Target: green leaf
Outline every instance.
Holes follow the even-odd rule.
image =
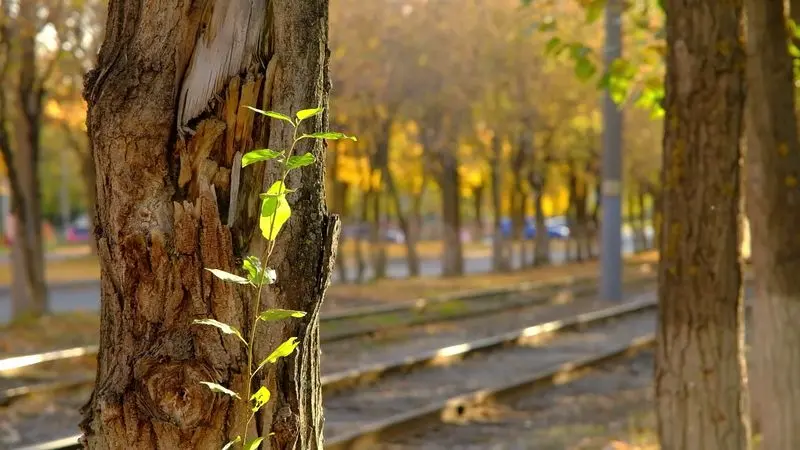
[[[581,58],[576,61],[575,70],[575,74],[582,82],[592,77],[597,71],[596,66],[587,58]]]
[[[298,111],[296,114],[298,121],[302,121],[303,120],[314,116],[322,112],[323,108],[319,107],[321,108],[306,109]]]
[[[258,257],[254,256],[248,256],[243,262],[242,268],[248,273],[248,279],[252,282],[257,283],[260,277],[259,276],[262,270],[260,261]]]
[[[353,136],[349,136],[339,132],[333,132],[330,131],[326,132],[320,132],[309,134],[303,134],[299,139],[308,138],[323,139],[332,140],[349,139],[353,141],[357,141],[357,138]]]
[[[296,337],[291,337],[281,344],[268,356],[263,360],[261,362],[254,372],[255,373],[262,369],[266,364],[273,364],[278,361],[281,357],[289,356],[299,345]]]
[[[253,450],[257,449],[264,439],[263,437],[258,437],[248,442],[244,445],[243,450]]]
[[[283,320],[292,317],[297,318],[301,318],[306,316],[306,312],[292,310],[280,309],[271,309],[260,312],[259,319],[266,322]]]
[[[286,189],[283,182],[277,181],[271,186],[262,200],[261,215],[259,225],[263,236],[268,240],[273,241],[277,236],[281,228],[291,216],[291,209],[286,199]]]
[[[194,324],[203,325],[213,326],[217,328],[225,334],[232,334],[238,337],[241,341],[247,345],[247,343],[238,329],[227,324],[217,321],[213,319],[197,319],[193,321]]]
[[[227,450],[231,449],[233,445],[241,441],[241,436],[237,436],[235,439],[227,443],[221,450]]]
[[[606,6],[606,0],[592,0],[586,7],[586,20],[589,24],[593,23],[600,18],[604,11]]]
[[[283,114],[271,111],[266,111],[248,106],[244,106],[247,108],[257,113],[273,118],[286,121],[293,125],[294,123],[291,118]]]
[[[310,165],[314,163],[315,159],[314,155],[310,153],[306,153],[298,156],[293,156],[289,158],[286,164],[287,170],[290,170]]]
[[[206,270],[210,272],[215,276],[220,279],[227,282],[231,282],[239,284],[249,284],[249,280],[245,278],[220,270],[216,269],[212,269],[206,268]]]
[[[243,155],[242,160],[242,167],[245,167],[254,163],[274,159],[280,157],[283,153],[269,149],[260,149],[251,151]]]
[[[236,398],[240,398],[240,396],[235,392],[216,383],[206,382],[199,382],[205,385],[214,392],[222,393]]]
[[[278,346],[265,360],[268,363],[274,364],[279,359],[283,357],[289,356],[299,345],[296,337],[291,337]]]
[[[265,387],[261,386],[251,397],[252,406],[251,407],[253,412],[256,412],[261,409],[261,407],[269,401],[271,394],[269,390]]]
[[[545,54],[548,55],[555,53],[558,48],[562,46],[562,40],[558,37],[552,37],[547,43],[545,49]]]

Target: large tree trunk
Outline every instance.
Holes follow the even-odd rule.
[[[14,159],[16,174],[20,191],[12,205],[15,235],[12,245],[13,276],[12,283],[12,313],[15,318],[39,316],[48,311],[47,293],[44,274],[44,245],[42,233],[41,194],[38,166],[40,159],[40,130],[44,94],[42,82],[37,73],[36,40],[38,17],[38,5],[34,2],[23,2],[19,5],[18,16],[15,20],[19,49],[18,54],[17,82],[15,129],[16,154]]]
[[[260,254],[265,244],[257,230],[258,194],[275,180],[276,171],[260,165],[240,170],[241,153],[256,148],[285,149],[291,142],[292,128],[279,121],[268,121],[243,107],[248,105],[288,113],[307,107],[327,106],[327,0],[269,3],[265,0],[202,1],[189,4],[111,0],[107,31],[97,67],[87,78],[85,95],[89,104],[88,125],[98,176],[98,246],[101,265],[101,331],[96,388],[84,412],[85,445],[93,449],[218,449],[241,432],[249,406],[208,390],[200,381],[214,381],[241,392],[248,379],[245,352],[240,343],[210,327],[192,326],[193,319],[212,318],[233,325],[248,334],[255,312],[245,297],[245,288],[222,283],[202,268],[236,270],[245,255]],[[305,139],[295,148],[298,153],[312,152],[317,162],[291,174],[286,183],[296,191],[288,196],[294,213],[280,237],[270,263],[279,276],[267,293],[266,306],[306,311],[306,318],[262,327],[255,348],[257,362],[288,337],[297,336],[301,344],[296,354],[274,366],[266,378],[256,377],[255,383],[264,383],[274,393],[257,422],[274,449],[322,449],[322,401],[320,380],[319,313],[333,263],[339,218],[328,214],[324,201],[324,146]],[[321,131],[327,122],[326,114],[304,121],[304,132]]]
[[[664,187],[662,232],[660,241],[659,296],[660,303],[655,381],[658,422],[661,448],[668,450],[732,450],[749,448],[749,426],[744,353],[744,318],[740,248],[742,218],[740,202],[740,136],[744,103],[744,54],[741,47],[742,1],[721,2],[691,2],[668,0],[666,4],[667,20],[667,47],[666,108],[662,183]]]
[[[800,148],[795,112],[795,87],[793,83],[793,61],[787,50],[789,36],[784,28],[783,2],[758,2],[750,0],[747,4],[748,36],[748,87],[750,91],[747,112],[748,123],[747,174],[747,201],[752,241],[751,252],[757,283],[757,300],[754,307],[754,406],[763,437],[763,448],[771,450],[800,449],[800,429],[795,421],[800,414],[800,359],[796,355],[800,346],[800,284],[796,281],[800,268],[800,240],[797,227],[800,222],[800,193],[797,188],[800,177]]]

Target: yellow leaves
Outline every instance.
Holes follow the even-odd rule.
[[[87,105],[85,101],[65,102],[58,102],[50,98],[46,104],[44,110],[46,116],[51,119],[67,123],[69,127],[85,130],[85,122]]]
[[[788,175],[787,177],[786,175],[784,182],[787,188],[793,188],[797,187],[798,183],[798,181],[797,177],[792,175]]]
[[[787,144],[783,142],[778,145],[778,154],[783,157],[787,156],[789,153],[789,148]]]

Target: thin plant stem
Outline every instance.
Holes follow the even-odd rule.
[[[255,344],[255,338],[259,320],[259,313],[261,302],[262,294],[270,259],[276,244],[276,239],[271,239],[262,255],[261,266],[261,274],[259,280],[255,302],[254,316],[250,331],[247,347],[247,372],[249,375],[245,388],[246,395],[243,399],[250,411],[242,434],[243,438],[243,443],[246,442],[250,424],[255,414],[250,405],[250,398],[252,394],[252,381],[255,374],[253,370],[253,355]],[[299,140],[297,134],[300,121],[294,125],[292,144],[290,148],[283,158],[281,170],[281,187],[282,191],[278,194],[285,194],[286,189],[285,182],[288,172],[286,164],[293,153],[296,145]],[[274,214],[270,223],[268,235],[272,235],[277,214]]]

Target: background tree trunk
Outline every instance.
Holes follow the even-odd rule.
[[[744,322],[740,249],[742,218],[740,203],[740,137],[745,94],[744,75],[745,58],[741,46],[742,0],[722,3],[667,0],[667,49],[666,108],[662,183],[664,187],[662,232],[660,242],[659,286],[660,311],[656,360],[656,401],[661,448],[672,450],[732,450],[749,448],[749,428],[744,351]]]
[[[387,268],[387,256],[386,247],[382,231],[382,207],[381,191],[378,189],[373,189],[368,196],[368,203],[371,209],[370,222],[370,245],[373,273],[373,279],[378,280],[386,278]]]
[[[464,271],[463,255],[461,238],[460,187],[457,159],[451,152],[445,152],[441,157],[442,174],[440,186],[442,195],[442,202],[444,226],[444,234],[443,243],[444,249],[442,257],[442,275],[447,276],[456,276],[463,275]]]
[[[42,315],[48,311],[47,292],[44,275],[44,245],[42,233],[41,198],[40,179],[38,169],[40,158],[40,133],[45,77],[39,75],[37,69],[36,40],[38,21],[38,5],[34,2],[20,2],[17,18],[13,20],[15,38],[18,42],[17,57],[17,90],[15,98],[16,114],[14,119],[15,167],[19,193],[12,205],[15,237],[12,244],[13,275],[12,286],[12,314],[16,318]]]
[[[748,79],[749,99],[747,110],[747,203],[751,234],[751,255],[757,282],[757,301],[754,306],[754,409],[763,437],[762,449],[786,450],[800,448],[800,428],[793,417],[800,416],[800,361],[796,356],[800,343],[800,284],[796,281],[800,268],[800,240],[797,229],[800,218],[800,193],[797,186],[800,173],[800,146],[796,122],[795,87],[793,83],[793,63],[786,44],[791,35],[783,28],[785,14],[782,2],[759,2],[748,0],[747,5]],[[798,17],[794,7],[799,3],[792,1],[792,17]]]
[[[291,143],[292,129],[279,121],[267,121],[242,107],[247,105],[289,113],[306,107],[327,106],[327,0],[269,3],[264,0],[205,1],[191,9],[177,4],[111,1],[106,35],[97,67],[87,78],[85,95],[89,104],[88,129],[98,175],[98,249],[101,262],[101,331],[96,388],[84,411],[83,432],[89,449],[218,449],[238,434],[246,414],[226,397],[213,393],[198,382],[214,381],[240,391],[246,381],[244,350],[235,338],[221,337],[216,329],[191,325],[194,318],[213,318],[247,331],[255,312],[244,299],[244,288],[222,283],[202,268],[236,271],[243,255],[259,254],[265,243],[256,229],[259,194],[277,173],[257,166],[239,170],[241,153],[256,148],[282,149]],[[256,338],[256,361],[291,335],[301,340],[297,354],[276,365],[266,380],[260,379],[274,394],[258,421],[260,428],[276,433],[270,438],[272,449],[322,449],[322,401],[319,374],[319,313],[333,263],[339,218],[328,214],[324,202],[324,145],[304,140],[297,153],[313,152],[318,162],[290,176],[286,184],[299,190],[288,197],[294,213],[271,259],[279,280],[269,289],[264,306],[308,311],[307,318],[271,326]],[[306,131],[318,131],[327,126],[326,114],[305,122]]]
[[[507,238],[504,233],[502,227],[502,163],[502,149],[499,135],[496,133],[492,140],[492,151],[490,161],[490,174],[493,215],[492,257],[492,270],[495,272],[505,272],[510,270],[510,265]]]

